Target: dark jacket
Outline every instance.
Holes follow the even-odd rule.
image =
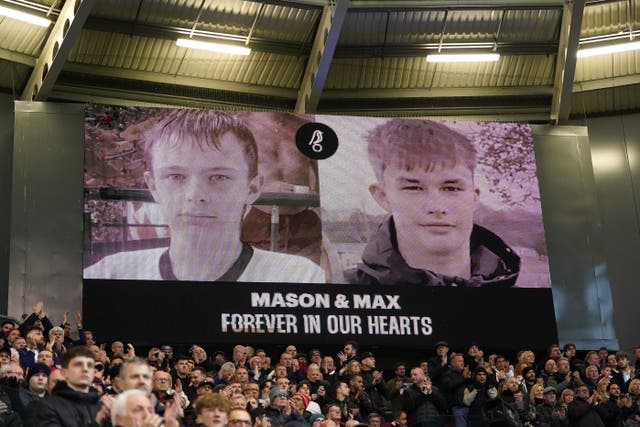
[[[373,405],[377,411],[382,412],[384,409],[385,403],[383,399],[388,399],[389,393],[387,389],[386,383],[382,380],[376,384],[373,383],[373,370],[361,370],[360,375],[363,377],[364,389],[371,399]]]
[[[279,409],[272,406],[268,406],[264,409],[266,414],[270,419],[271,425],[274,427],[283,426],[287,423],[294,420],[304,421],[303,415],[293,412],[289,415]]]
[[[79,392],[71,389],[65,381],[59,381],[53,389],[52,394],[39,401],[35,413],[36,425],[40,427],[59,426],[79,427],[80,426],[97,426],[95,419],[97,413],[99,409],[99,398],[97,392],[91,388],[87,393]]]
[[[610,397],[607,401],[600,404],[601,407],[598,412],[602,419],[606,427],[622,427],[622,411],[618,406],[616,397]]]
[[[522,423],[529,421],[529,414],[530,406],[528,397],[526,393],[522,393],[523,397],[522,402],[517,403],[514,393],[509,390],[504,390],[500,398],[506,404],[514,411],[517,413]]]
[[[576,397],[568,406],[568,412],[569,422],[571,427],[604,427],[604,424],[598,410],[600,405],[593,405],[582,399]]]
[[[475,381],[465,389],[465,400],[468,399],[472,401],[468,402],[469,410],[467,417],[468,425],[470,427],[484,427],[488,425],[484,416],[484,409],[488,401],[495,398],[497,394],[497,391],[492,383],[487,382],[483,384]]]
[[[380,284],[387,285],[420,284],[428,286],[461,286],[468,287],[491,286],[509,287],[515,285],[520,269],[520,257],[495,234],[480,226],[474,224],[470,240],[472,272],[470,280],[459,277],[447,276],[433,272],[413,268],[408,265],[398,250],[395,228],[392,217],[382,223],[366,245],[362,255],[363,263],[358,265],[355,271],[345,273],[349,283],[362,284]]]
[[[403,408],[407,415],[407,422],[408,426],[440,427],[445,425],[445,414],[447,410],[447,401],[437,387],[432,387],[432,392],[428,395],[424,393],[416,384],[412,384],[408,389],[404,390],[402,396]]]
[[[559,404],[552,405],[547,403],[543,403],[536,406],[536,416],[535,420],[537,425],[540,427],[568,427],[569,423],[567,415],[563,407]]]
[[[441,378],[441,384],[442,390],[450,406],[464,406],[463,402],[464,390],[466,386],[470,383],[470,379],[464,377],[463,371],[459,370],[450,369],[444,373]]]

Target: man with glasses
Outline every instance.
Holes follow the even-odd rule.
[[[272,386],[270,394],[270,405],[266,408],[266,412],[270,419],[272,426],[283,426],[288,422],[294,420],[305,422],[301,414],[292,409],[293,405],[289,400],[287,391],[277,386]]]

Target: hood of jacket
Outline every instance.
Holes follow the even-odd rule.
[[[353,282],[357,283],[402,284],[420,284],[428,286],[452,286],[471,287],[490,286],[509,287],[515,285],[520,269],[520,257],[499,237],[494,233],[483,227],[474,224],[470,239],[471,263],[471,277],[467,279],[413,268],[408,265],[398,250],[395,227],[391,216],[380,225],[378,229],[366,246],[362,256],[363,262],[357,268]]]

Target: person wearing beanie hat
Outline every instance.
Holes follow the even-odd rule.
[[[438,341],[435,345],[435,349],[436,355],[428,359],[429,375],[434,384],[440,386],[440,381],[442,376],[447,369],[448,365],[448,360],[449,346],[448,342],[444,341]]]
[[[314,422],[319,421],[317,422],[325,421],[326,419],[325,415],[321,413],[314,413],[309,419],[309,423],[311,426],[312,427],[318,427],[319,425],[319,423],[314,426]]]
[[[301,412],[298,412],[293,405],[293,401],[290,402],[287,398],[288,396],[287,391],[277,386],[272,386],[270,393],[270,405],[266,408],[266,412],[269,417],[272,426],[284,426],[287,422],[296,420],[305,422]],[[290,404],[291,406],[291,413],[287,414],[285,411]]]
[[[479,427],[484,425],[483,412],[486,403],[490,400],[495,399],[497,395],[497,391],[493,383],[492,378],[487,373],[486,368],[479,366],[475,368],[471,383],[464,389],[463,402],[469,409],[467,416],[468,425],[471,427]]]
[[[310,397],[300,392],[294,393],[291,399],[293,402],[297,411],[302,414],[305,410],[310,400]]]

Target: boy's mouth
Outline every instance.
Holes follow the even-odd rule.
[[[431,233],[438,234],[446,234],[450,232],[455,226],[454,224],[442,222],[430,222],[421,224],[419,226]]]

